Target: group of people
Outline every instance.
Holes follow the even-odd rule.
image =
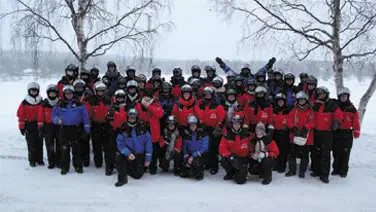
[[[61,80],[48,86],[46,90],[46,98],[42,99],[39,84],[33,81],[27,85],[27,95],[20,105],[17,112],[21,134],[26,137],[30,167],[43,166],[43,139],[46,145],[49,169],[60,168],[63,176],[69,172],[72,157],[73,167],[77,173],[83,173],[83,167],[90,167],[90,139],[91,141],[95,167],[100,168],[105,164],[105,175],[110,176],[117,169],[117,187],[128,183],[128,176],[140,180],[146,171],[153,175],[157,174],[158,167],[163,172],[168,172],[172,163],[174,175],[184,178],[203,179],[205,169],[213,175],[217,174],[220,164],[226,172],[223,180],[233,180],[240,185],[246,183],[249,174],[259,176],[265,186],[272,181],[272,170],[283,173],[288,177],[297,175],[303,179],[310,161],[311,177],[318,177],[323,183],[328,183],[331,163],[331,151],[334,158],[332,174],[347,177],[349,160],[353,139],[360,137],[360,128],[357,111],[351,102],[349,89],[343,87],[338,93],[336,99],[331,99],[327,87],[317,87],[318,82],[315,76],[304,73],[299,74],[300,83],[296,85],[295,75],[273,67],[276,58],[271,58],[266,65],[253,74],[249,65],[245,64],[238,73],[225,64],[219,57],[216,61],[228,79],[225,85],[223,78],[218,75],[214,66],[205,66],[206,78],[201,77],[202,71],[198,64],[191,67],[191,76],[186,80],[180,67],[173,68],[173,75],[169,82],[162,77],[162,68],[155,66],[152,71],[152,77],[148,80],[144,74],[136,75],[136,67],[127,66],[124,77],[120,74],[115,63],[111,61],[107,63],[107,70],[103,77],[99,77],[100,68],[94,67],[89,71],[80,69],[72,64],[68,65]],[[300,158],[299,170],[297,166],[297,158]]]

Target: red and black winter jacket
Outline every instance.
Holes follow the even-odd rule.
[[[294,127],[295,125],[300,131],[304,127],[308,130],[307,141],[305,145],[313,145],[314,139],[313,129],[315,128],[315,113],[310,104],[307,104],[304,108],[300,108],[300,107],[296,105],[291,111],[288,116],[287,122],[290,129]],[[292,133],[290,133],[290,141],[292,142],[295,135]]]
[[[113,129],[113,130],[120,131],[122,126],[126,121],[127,112],[125,103],[120,104],[118,103],[113,103],[115,104],[111,105],[109,109],[106,117]]]
[[[34,105],[29,103],[27,100],[23,100],[19,106],[17,112],[18,121],[19,125],[19,129],[25,129],[25,124],[32,122],[35,122],[35,125],[37,125],[38,119],[38,112],[39,110],[40,112],[41,102],[37,104]]]
[[[245,125],[248,125],[248,123],[247,119],[244,105],[239,105],[239,103],[236,109],[235,109],[231,115],[231,117],[235,115],[238,115],[242,117]],[[227,104],[229,104],[227,101],[223,103],[223,107],[225,112],[225,117],[222,125],[225,126],[230,126],[229,113],[228,115],[229,107],[231,107]]]
[[[73,78],[71,78],[67,76],[63,76],[61,80],[58,81],[57,86],[59,90],[59,96],[62,100],[63,96],[63,90],[64,86],[69,85],[73,85],[73,83],[75,79]]]
[[[211,99],[213,100],[209,102],[204,100],[199,104],[200,113],[199,113],[201,117],[198,118],[201,120],[201,123],[208,127],[220,127],[225,117],[225,111],[222,105],[216,103],[215,99]]]
[[[95,123],[104,123],[107,121],[107,117],[108,111],[111,105],[111,98],[110,98],[107,96],[99,97],[101,96],[96,95],[92,95],[87,99],[88,111],[87,109],[90,119]]]
[[[260,122],[261,122],[266,125],[272,125],[273,123],[273,109],[271,104],[269,104],[267,100],[264,100],[260,102],[257,102],[257,98],[256,100],[248,104],[248,107],[245,108],[246,118],[247,121],[249,121],[249,125],[251,132],[254,132],[256,124]]]
[[[287,130],[288,128],[287,121],[287,117],[290,111],[286,106],[281,107],[277,106],[273,108],[273,125],[276,131],[277,130]]]
[[[177,135],[175,142],[175,144],[174,148],[177,152],[181,152],[182,148],[182,138],[179,134],[178,130],[176,129],[175,131],[171,131],[167,129],[164,129],[164,131],[162,135],[160,137],[159,143],[160,147],[164,147],[166,145],[170,145],[171,143],[172,134],[175,133],[175,135]]]
[[[171,115],[173,115],[177,120],[180,126],[186,126],[188,123],[188,116],[190,115],[194,115],[198,117],[198,118],[201,117],[200,113],[200,109],[199,109],[197,104],[196,103],[196,99],[193,97],[191,97],[188,101],[183,99],[181,96],[178,101],[173,107]]]
[[[159,141],[160,139],[160,121],[159,121],[163,116],[163,110],[159,103],[160,102],[155,101],[147,108],[140,103],[138,103],[135,107],[139,114],[139,119],[148,125],[149,125],[152,142],[155,143]]]
[[[315,112],[315,129],[319,131],[331,131],[331,127],[334,122],[337,121],[341,123],[342,123],[343,119],[343,114],[341,110],[337,104],[336,100],[328,99],[330,100],[328,100],[324,102],[320,101],[316,101],[314,104],[313,109]]]
[[[55,105],[51,105],[48,99],[47,98],[43,100],[41,104],[41,107],[39,107],[38,114],[38,126],[40,127],[44,124],[48,124],[53,123],[52,120],[52,111]],[[56,104],[58,104],[57,102]]]
[[[243,97],[246,105],[247,104],[248,104],[254,101],[255,99],[255,95],[253,93],[251,94],[247,92],[243,95]]]
[[[349,101],[348,101],[344,103],[340,102],[338,102],[340,108],[343,113],[343,121],[340,129],[347,130],[352,130],[355,138],[359,138],[360,134],[360,130],[359,115],[357,110],[353,104]]]
[[[309,98],[310,103],[311,102],[315,102],[316,98],[316,89],[312,90],[308,90],[308,88],[304,91],[308,94]]]
[[[236,155],[240,157],[248,157],[249,155],[249,150],[250,134],[247,128],[242,128],[239,132],[235,133],[231,128],[229,128],[222,138],[219,147],[219,154],[224,157],[228,157],[231,153]]]

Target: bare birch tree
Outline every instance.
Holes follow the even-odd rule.
[[[109,50],[115,46],[122,46],[127,50],[132,49],[132,53],[136,49],[143,51],[148,48],[150,41],[150,35],[154,35],[163,30],[169,30],[172,24],[159,18],[169,12],[170,0],[65,0],[7,0],[13,8],[0,14],[1,20],[8,18],[13,27],[12,32],[13,38],[26,41],[34,40],[42,42],[59,42],[64,44],[68,50],[72,53],[79,63],[79,68],[86,68],[88,59],[106,54]],[[147,25],[148,16],[152,16],[154,25],[151,27]],[[73,35],[74,42],[69,42]]]
[[[376,55],[376,0],[364,0],[360,1],[352,0],[253,0],[249,1],[245,0],[212,0],[220,13],[230,18],[236,15],[243,15],[245,19],[244,22],[244,34],[241,41],[258,42],[262,39],[266,39],[272,37],[279,40],[278,42],[288,46],[294,56],[300,61],[305,59],[315,52],[319,54],[330,54],[332,58],[335,83],[337,91],[344,86],[343,77],[343,72],[344,62],[348,62],[359,60],[366,61]],[[376,88],[371,83],[370,88],[367,90],[365,95],[370,97]],[[366,102],[361,101],[364,110],[365,112]]]

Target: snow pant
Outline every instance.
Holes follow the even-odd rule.
[[[333,141],[334,137],[332,131],[321,131],[315,130],[314,133],[314,158],[312,162],[313,163],[315,168],[314,173],[319,176],[328,178],[329,177],[331,158],[331,153],[330,155],[333,145]]]
[[[42,133],[44,137],[47,151],[48,164],[54,166],[60,166],[61,154],[61,146],[59,140],[59,126],[54,124],[55,123],[45,123],[42,128]]]
[[[105,160],[109,159],[106,156],[108,151],[109,145],[109,124],[107,123],[100,123],[92,122],[91,127],[92,141],[92,145],[94,157],[94,162],[97,167],[101,167],[103,163],[103,152],[105,155]]]
[[[159,167],[164,171],[168,171],[170,166],[170,161],[165,157],[167,149],[165,148],[160,148],[159,159],[159,163],[160,161]],[[174,151],[172,158],[173,162],[174,160],[174,164],[173,168],[175,173],[176,173],[180,172],[180,168],[181,168],[183,156],[182,155],[180,152]]]
[[[84,128],[82,124],[79,128],[80,130],[79,135],[80,143],[80,147],[82,162],[84,165],[85,166],[89,166],[90,162],[90,134],[86,134],[88,133],[84,130]]]
[[[288,157],[289,171],[292,172],[296,173],[297,168],[297,164],[296,159],[299,158],[301,159],[299,170],[299,173],[305,173],[307,169],[309,162],[309,154],[310,146],[300,146],[293,143],[290,143],[290,153]]]
[[[132,161],[127,158],[129,157],[122,154],[118,153],[117,153],[115,157],[115,163],[118,174],[118,181],[122,181],[126,179],[128,175],[135,179],[139,179],[143,176],[145,171],[144,162],[144,156],[143,154],[139,154],[135,155],[135,160]]]
[[[249,166],[248,170],[251,175],[258,175],[265,180],[272,180],[272,170],[276,163],[277,163],[276,159],[269,157],[262,159],[261,162],[256,161],[258,160],[250,159],[249,162]]]
[[[156,143],[152,143],[153,150],[151,164],[150,162],[149,170],[154,171],[158,170],[157,169],[157,165],[160,153],[160,147],[159,142],[154,142]]]
[[[231,175],[234,177],[234,181],[238,184],[242,184],[246,183],[247,179],[247,172],[248,158],[239,157],[235,157],[232,162],[226,157],[223,157],[221,160],[221,165],[224,169],[227,175]]]
[[[205,177],[204,176],[204,161],[203,157],[197,156],[192,160],[192,164],[188,165],[188,163],[183,164],[182,168],[181,169],[182,176],[193,178]]]
[[[312,172],[315,172],[316,169],[314,161],[315,148],[314,145],[313,145],[309,147],[309,152],[311,164],[311,168],[310,166]]]
[[[60,135],[61,153],[62,155],[60,165],[61,165],[61,169],[64,170],[69,171],[71,159],[70,158],[70,152],[72,151],[73,160],[73,164],[74,168],[82,168],[82,163],[80,147],[80,135],[81,131],[79,127],[80,126],[61,126],[60,131]]]
[[[116,140],[117,136],[117,131],[112,128],[110,128],[109,131],[108,148],[106,153],[105,151],[105,161],[106,169],[111,170],[111,171],[114,169],[115,165],[115,156],[118,151]]]
[[[28,154],[28,159],[30,163],[42,162],[43,160],[43,140],[40,135],[39,132],[36,121],[30,121],[25,123],[25,129],[26,133],[25,136],[27,144]]]
[[[347,174],[347,173],[349,169],[349,163],[350,155],[353,144],[353,134],[352,130],[347,130],[341,129],[337,131],[334,133],[335,137],[333,151],[333,156],[334,160],[333,165],[333,170],[338,173],[341,174]]]
[[[209,148],[207,154],[204,155],[205,164],[207,168],[216,169],[218,169],[219,165],[219,161],[218,157],[219,151],[219,146],[221,138],[221,136],[214,136],[213,133],[215,130],[215,128],[213,127],[206,127],[205,130],[209,136]]]
[[[289,136],[289,132],[285,130],[275,130],[274,133],[274,139],[278,147],[280,153],[278,157],[277,158],[277,164],[275,168],[278,170],[285,171],[286,167],[287,159],[290,148]]]

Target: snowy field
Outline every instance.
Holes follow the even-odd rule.
[[[361,138],[354,142],[349,175],[344,179],[332,176],[328,185],[323,184],[317,179],[311,178],[307,172],[307,179],[301,179],[297,177],[287,178],[282,174],[274,173],[273,182],[268,186],[262,186],[258,178],[251,178],[246,185],[237,185],[230,181],[222,181],[223,171],[214,176],[206,173],[204,181],[198,182],[178,178],[170,174],[159,174],[152,177],[147,173],[142,179],[137,181],[130,179],[129,184],[117,189],[113,186],[116,181],[116,174],[109,177],[104,175],[104,170],[92,167],[84,169],[85,173],[81,175],[76,174],[72,169],[66,176],[61,176],[58,169],[49,170],[45,167],[30,168],[28,164],[26,144],[17,127],[16,110],[26,92],[27,80],[13,82],[0,82],[0,89],[3,97],[0,107],[0,211],[4,212],[17,211],[87,211],[163,211],[255,211],[259,212],[270,211],[298,211],[307,212],[331,211],[353,212],[362,211],[367,212],[376,211],[376,110],[376,96],[371,99],[362,128]],[[368,86],[369,80],[361,83],[351,79],[344,81],[352,91],[352,100],[357,107],[362,94]],[[40,81],[43,96],[48,84],[54,83],[58,80]],[[329,87],[334,98],[334,84],[330,80],[320,84]]]

